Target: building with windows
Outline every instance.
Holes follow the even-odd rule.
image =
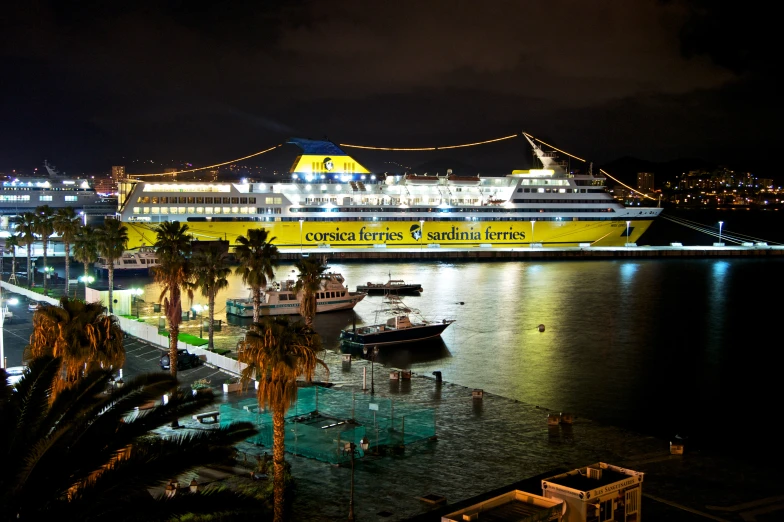
[[[111,177],[115,184],[126,177],[126,173],[125,166],[111,166]]]
[[[637,188],[642,192],[646,193],[650,193],[654,191],[654,173],[646,172],[641,172],[637,174]]]
[[[563,500],[566,506],[562,522],[636,522],[641,520],[641,487],[644,473],[600,462],[542,480],[542,489],[545,498]]]

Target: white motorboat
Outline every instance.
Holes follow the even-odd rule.
[[[316,295],[317,301],[316,313],[353,309],[367,294],[360,292],[350,292],[342,275],[335,273],[326,273],[322,281],[321,286]],[[296,281],[292,280],[273,283],[267,290],[262,291],[260,315],[294,315],[300,313],[300,303],[301,293],[294,292]],[[246,298],[229,298],[226,303],[226,313],[233,316],[253,318],[253,298],[252,293]]]
[[[142,247],[124,252],[121,257],[114,260],[114,273],[115,277],[122,276],[145,275],[149,275],[149,269],[159,265],[156,250],[152,247]],[[94,266],[99,275],[103,276],[108,274],[108,261],[104,258],[99,258]]]

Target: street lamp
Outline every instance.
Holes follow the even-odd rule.
[[[4,334],[3,329],[5,320],[13,317],[13,313],[8,310],[8,305],[15,305],[19,302],[17,298],[3,299],[1,291],[0,294],[0,367],[3,368],[7,367],[4,349]]]
[[[344,455],[347,451],[350,455],[351,465],[350,501],[348,520],[353,521],[354,519],[354,463],[355,457],[358,453],[357,446],[353,441],[347,444],[347,449],[344,449]],[[367,451],[369,445],[369,441],[365,435],[361,440],[360,445],[363,452]]]
[[[367,356],[371,359],[371,395],[375,394],[374,393],[374,364],[376,357],[378,354],[379,350],[378,346],[374,346],[369,356],[368,351],[368,347],[363,345],[363,354]]]
[[[530,242],[531,247],[533,247],[535,242],[534,239],[534,230],[535,220],[531,220],[530,222],[532,227],[531,240],[531,244]]]
[[[196,312],[198,313],[199,319],[200,333],[199,337],[201,338],[203,333],[203,330],[202,311],[204,311],[206,307],[200,304],[195,304],[197,305],[193,305],[192,309]]]
[[[626,221],[626,246],[629,246],[629,233],[630,221]]]
[[[135,315],[137,319],[139,318],[138,307],[138,297],[145,291],[140,288],[132,288],[128,291],[130,291],[132,298],[132,306],[135,310]]]
[[[85,287],[85,300],[86,298],[86,293],[87,285],[92,283],[95,280],[93,276],[85,275],[83,275],[78,277],[78,281],[84,283]],[[74,285],[74,298],[76,298],[76,285]]]
[[[723,221],[719,221],[719,246],[722,246],[722,231]]]
[[[302,256],[303,248],[303,235],[302,237],[303,231],[303,227],[304,219],[300,217],[299,221],[300,231],[300,252]]]

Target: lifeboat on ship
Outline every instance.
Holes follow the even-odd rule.
[[[438,176],[430,176],[426,174],[422,175],[412,174],[406,174],[405,177],[406,184],[417,185],[435,185],[439,183],[442,178]]]
[[[461,176],[449,173],[447,176],[447,180],[450,185],[469,186],[478,186],[481,181],[479,175],[473,176]]]

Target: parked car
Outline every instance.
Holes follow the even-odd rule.
[[[201,361],[197,355],[191,353],[184,349],[179,349],[177,357],[177,369],[181,370],[195,367],[199,365]],[[170,358],[169,353],[164,353],[160,359],[160,366],[162,370],[170,370]]]
[[[38,310],[41,304],[37,301],[32,300],[28,302],[28,311],[30,312],[34,312]]]
[[[21,379],[23,375],[26,368],[25,366],[18,366],[14,367],[5,368],[8,375],[8,385],[13,386]]]

